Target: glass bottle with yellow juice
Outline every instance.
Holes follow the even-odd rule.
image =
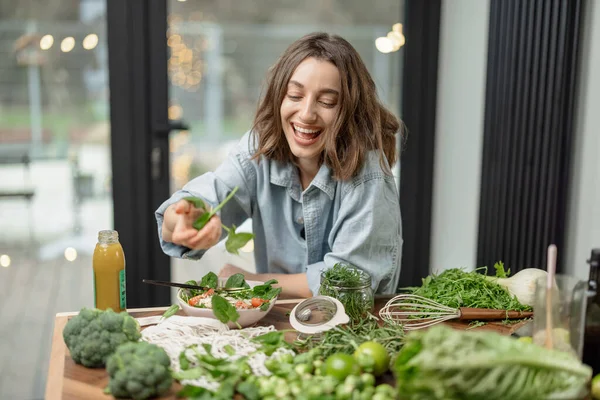
[[[113,230],[104,230],[99,232],[98,239],[93,256],[94,293],[95,307],[103,310],[110,308],[116,312],[125,311],[126,307],[126,290],[125,259],[123,249],[118,239],[118,232]]]

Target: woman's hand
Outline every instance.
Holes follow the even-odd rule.
[[[193,226],[194,221],[206,210],[194,207],[193,204],[185,200],[180,200],[167,208],[164,214],[164,218],[161,232],[163,240],[179,245],[187,247],[193,250],[207,249],[218,243],[221,237],[222,230],[221,221],[218,215],[214,215],[204,227],[200,230],[196,230]]]

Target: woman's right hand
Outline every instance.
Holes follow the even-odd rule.
[[[214,215],[202,229],[198,230],[193,227],[194,222],[205,210],[200,208],[196,208],[193,204],[185,200],[180,200],[167,208],[164,214],[164,218],[161,232],[163,240],[195,250],[203,249],[207,249],[218,243],[221,237],[222,230],[221,221],[218,215]]]

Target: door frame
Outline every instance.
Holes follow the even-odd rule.
[[[114,208],[114,226],[117,231],[126,256],[127,307],[163,306],[171,303],[170,289],[143,284],[142,279],[170,280],[170,259],[163,252],[159,244],[154,211],[170,194],[169,180],[168,115],[168,90],[166,29],[167,1],[127,0],[107,0],[107,19],[109,70],[111,138],[113,204]]]
[[[114,228],[118,231],[127,259],[127,299],[129,307],[162,306],[170,303],[170,292],[168,288],[155,287],[143,284],[142,279],[170,280],[170,259],[162,251],[159,244],[154,211],[170,194],[169,173],[168,122],[167,21],[167,1],[107,0],[107,23],[109,58],[111,145],[113,180]],[[429,274],[431,231],[436,102],[441,0],[403,0],[405,4],[404,30],[407,40],[403,48],[404,54],[402,100],[402,118],[407,128],[407,140],[401,155],[400,203],[403,215],[403,233],[404,241],[400,287],[420,284],[422,278]]]

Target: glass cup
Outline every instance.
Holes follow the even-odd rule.
[[[533,342],[541,346],[546,346],[548,312],[548,304],[550,307],[552,348],[570,353],[581,360],[582,354],[587,296],[586,297],[587,283],[572,276],[557,274],[553,283],[551,291],[550,305],[548,302],[547,278],[540,278],[536,280],[536,285],[534,307],[533,334]]]

